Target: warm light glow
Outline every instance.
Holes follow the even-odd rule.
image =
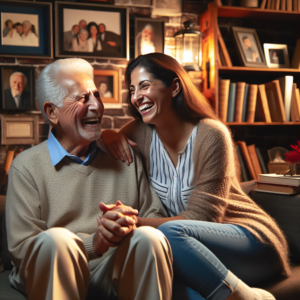
[[[155,48],[154,48],[153,44],[147,44],[149,45],[145,44],[147,45],[142,45],[141,52],[141,54],[144,54],[142,55],[155,52]]]
[[[186,63],[192,63],[193,61],[193,59],[191,51],[184,51],[184,57],[183,62]]]

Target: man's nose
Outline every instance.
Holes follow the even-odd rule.
[[[103,110],[103,106],[104,107],[101,99],[100,98],[98,99],[95,97],[93,93],[90,93],[89,100],[88,99],[89,109],[92,110]]]

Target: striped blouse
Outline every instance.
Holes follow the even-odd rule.
[[[192,151],[198,130],[198,123],[194,128],[183,150],[179,152],[177,168],[174,166],[167,152],[159,138],[155,129],[153,131],[150,150],[150,180],[152,186],[165,206],[170,216],[177,216],[182,211],[186,209],[187,201],[191,193],[194,188],[193,183],[194,172],[193,155]]]

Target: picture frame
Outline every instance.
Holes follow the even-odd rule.
[[[284,154],[289,152],[290,151],[285,148],[281,147],[275,147],[268,150],[267,150],[270,163],[271,162],[281,162],[285,161],[285,156]],[[276,156],[278,156],[279,154],[280,158],[276,160],[274,160]]]
[[[0,66],[0,74],[1,100],[2,98],[1,107],[2,109],[8,111],[23,111],[36,110],[35,99],[35,67],[13,66],[9,65],[7,66]]]
[[[38,115],[1,115],[1,145],[9,145],[13,144],[22,145],[34,144],[35,145],[39,143],[39,134],[38,119],[39,119]]]
[[[53,58],[52,8],[52,3],[42,2],[16,1],[11,1],[1,0],[0,3],[1,28],[0,43],[0,56],[27,58]]]
[[[129,13],[128,8],[121,6],[116,6],[87,3],[79,3],[55,2],[55,57],[75,57],[99,59],[124,59],[129,60]]]
[[[110,106],[120,106],[122,102],[121,93],[121,69],[117,70],[94,70],[94,82],[99,91],[101,99],[105,107]]]
[[[267,66],[270,68],[289,68],[290,66],[289,58],[288,53],[288,49],[286,44],[272,44],[264,43],[263,45]]]
[[[159,19],[143,18],[135,18],[135,58],[142,54],[146,54],[148,53],[157,52],[164,53],[164,20]]]
[[[245,28],[232,26],[232,30],[235,44],[241,64],[247,67],[267,67],[265,60],[264,53],[261,46],[258,36],[255,29]]]
[[[157,16],[155,15],[164,16],[181,16],[182,12],[182,1],[180,0],[152,0],[152,11],[151,16]]]

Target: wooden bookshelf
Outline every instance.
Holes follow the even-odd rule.
[[[300,71],[299,69],[283,68],[261,68],[245,67],[241,67],[237,66],[231,67],[219,66],[218,69],[220,73],[239,73],[244,72],[249,73],[247,72],[258,73],[262,72],[271,73],[283,73],[287,75],[292,75],[297,74],[295,75],[300,75]]]
[[[269,123],[265,122],[255,122],[251,123],[247,122],[226,122],[226,125],[233,126],[266,126],[283,125],[300,125],[300,122],[273,122]]]

